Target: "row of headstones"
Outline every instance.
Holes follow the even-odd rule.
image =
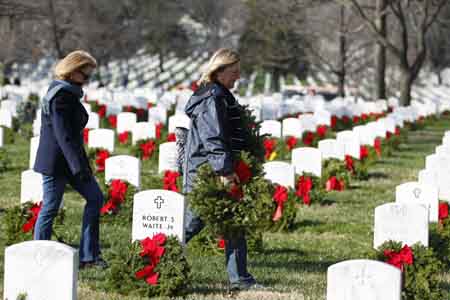
[[[428,247],[429,239],[429,223],[438,221],[439,198],[449,200],[448,198],[441,198],[440,188],[438,184],[424,180],[423,175],[419,175],[419,181],[404,183],[396,187],[395,196],[395,203],[387,203],[375,208],[374,233],[373,247],[377,248],[385,242],[391,240],[410,245],[418,243]],[[382,262],[367,260],[351,260],[332,265],[328,270],[327,300],[351,299],[388,299],[401,300],[402,275],[400,270]],[[443,141],[443,145],[436,147],[436,154],[427,157],[426,170],[420,172],[437,172],[438,177],[443,175],[438,169],[450,168],[448,162],[442,161],[440,165],[432,164],[441,157],[450,156],[449,152],[442,150],[448,147],[450,139],[450,132],[446,132]]]
[[[78,260],[78,251],[66,245],[53,241],[28,241],[5,248],[4,295],[4,299],[19,299],[19,295],[26,295],[26,299],[35,299],[58,300],[62,299],[77,300]],[[176,236],[182,244],[184,244],[185,200],[183,195],[171,191],[161,190],[147,190],[135,194],[133,201],[132,241],[145,239],[159,233]]]

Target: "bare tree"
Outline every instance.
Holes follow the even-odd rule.
[[[357,14],[367,25],[376,41],[384,45],[389,52],[398,60],[398,64],[401,76],[400,97],[400,103],[404,106],[409,105],[411,100],[411,88],[419,73],[425,61],[427,50],[426,35],[435,21],[436,21],[443,7],[447,6],[448,0],[394,0],[388,1],[386,11],[391,16],[398,22],[399,29],[399,43],[393,41],[381,33],[375,22],[375,18],[372,15],[373,8],[368,9],[357,0],[340,0],[341,2],[346,3],[352,7]]]
[[[386,48],[383,43],[377,41],[375,48],[375,81],[376,85],[375,92],[375,99],[387,99],[386,88],[386,80],[385,82],[386,74]],[[376,17],[375,24],[377,29],[382,37],[386,39],[387,37],[387,32],[386,28],[387,22],[386,10],[387,6],[387,0],[377,0],[376,9]]]

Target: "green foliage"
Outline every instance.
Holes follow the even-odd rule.
[[[326,194],[325,185],[320,177],[318,177],[311,173],[306,172],[296,178],[296,188],[298,191],[298,186],[299,178],[302,176],[311,178],[312,182],[312,188],[310,192],[310,200],[311,204],[316,204],[323,205],[327,204],[328,200],[327,201]],[[299,203],[303,203],[303,200],[299,197],[296,198]]]
[[[439,260],[444,264],[447,268],[450,267],[450,218],[447,218],[442,221],[438,225],[431,228],[430,231],[430,246],[434,251]]]
[[[8,153],[3,147],[1,148],[0,149],[0,175],[4,174],[7,171],[11,168],[12,161],[8,154]]]
[[[3,130],[3,142],[5,145],[8,144],[14,144],[15,139],[15,135],[14,130],[5,126],[0,126]]]
[[[132,223],[133,211],[133,204],[134,196],[137,192],[137,189],[131,183],[126,182],[127,186],[127,190],[125,195],[125,199],[118,209],[116,213],[106,214],[102,216],[101,221],[107,223],[121,224],[125,226]],[[110,199],[109,191],[110,183],[103,187],[105,203]]]
[[[440,263],[432,249],[419,244],[415,244],[411,247],[414,256],[412,265],[404,264],[403,277],[402,299],[407,300],[439,300],[443,299],[442,291],[439,287],[439,277],[442,270],[442,264]],[[400,251],[402,247],[402,243],[391,241],[383,243],[373,255],[373,259],[379,260],[385,262],[387,258],[383,255],[385,250],[392,250],[396,252]]]
[[[158,284],[154,286],[148,284],[143,280],[136,279],[135,274],[138,270],[142,269],[147,263],[139,254],[141,251],[141,246],[139,240],[122,248],[110,256],[110,267],[106,272],[106,280],[101,286],[107,290],[112,290],[124,295],[139,296],[143,297],[166,296],[170,297],[184,295],[190,281],[190,267],[185,257],[182,246],[175,237],[169,236],[164,245],[165,251],[154,271],[159,273]]]
[[[343,180],[345,184],[345,188],[350,186],[350,175],[348,171],[345,166],[345,163],[337,159],[328,159],[323,162],[322,171],[323,186],[324,186],[327,180],[334,176],[335,177],[339,180]]]
[[[295,195],[295,191],[292,189],[288,189],[288,200],[284,203],[282,212],[282,216],[280,220],[276,221],[272,221],[272,225],[270,227],[270,232],[286,232],[291,231],[294,227],[297,216],[298,208],[297,196]]]
[[[230,195],[230,186],[222,183],[209,164],[204,164],[199,168],[193,190],[187,195],[189,202],[193,209],[211,230],[216,235],[226,236],[236,231],[242,231],[251,232],[267,228],[271,223],[271,218],[275,208],[275,204],[272,198],[273,192],[273,187],[271,183],[263,178],[262,167],[253,157],[243,154],[242,158],[250,167],[253,176],[247,184],[241,186],[243,191],[243,197],[239,201]]]
[[[263,163],[265,160],[265,149],[263,145],[263,141],[265,137],[259,134],[260,128],[260,123],[256,122],[256,117],[252,115],[252,112],[248,108],[248,106],[244,106],[240,113],[241,122],[243,129],[245,133],[245,138],[247,145],[247,150],[252,157],[255,158],[257,163]]]
[[[162,139],[147,139],[143,140],[138,140],[135,145],[132,146],[131,152],[135,157],[139,157],[141,160],[143,156],[141,149],[141,144],[144,144],[152,140],[155,142],[155,148],[150,157],[148,160],[153,164],[157,164],[158,163],[159,155],[159,147],[161,143]]]

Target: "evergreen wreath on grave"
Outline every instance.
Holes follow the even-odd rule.
[[[446,202],[439,202],[439,221],[436,227],[430,231],[430,245],[434,250],[436,254],[439,259],[446,267],[450,266],[450,227],[449,208],[449,204]]]
[[[289,231],[293,229],[296,220],[298,208],[297,196],[294,190],[288,187],[276,184],[273,184],[273,193],[272,198],[276,205],[275,213],[273,213],[272,220],[271,231],[276,232]]]
[[[3,143],[6,144],[13,144],[15,140],[15,135],[14,130],[8,127],[1,125],[0,124],[0,128],[3,128]]]
[[[7,209],[5,213],[6,244],[9,245],[33,239],[33,234],[35,225],[42,206],[42,202],[37,203],[27,202],[20,205],[17,205]],[[59,209],[59,211],[54,221],[53,232],[58,240],[62,239],[55,231],[56,228],[64,224],[65,214],[65,208]]]
[[[95,173],[100,173],[104,172],[105,168],[105,160],[111,156],[111,154],[107,149],[103,148],[89,148],[87,152],[87,154],[88,158],[91,163],[91,166]]]
[[[3,174],[10,169],[12,162],[9,156],[8,157],[8,153],[4,148],[0,148],[0,174]]]
[[[350,176],[343,162],[336,159],[328,159],[324,161],[323,166],[322,173],[322,177],[325,181],[325,187],[326,191],[342,191],[350,186]]]
[[[437,300],[443,299],[442,289],[439,287],[440,281],[439,277],[442,270],[442,265],[431,248],[428,248],[418,243],[411,246],[406,245],[402,247],[402,243],[393,241],[387,241],[380,246],[377,250],[373,251],[371,258],[377,260],[390,264],[398,268],[402,271],[403,280],[402,295],[402,299],[409,300]]]
[[[353,177],[359,180],[368,180],[368,170],[370,166],[376,159],[376,153],[374,148],[363,144],[360,148],[360,158],[356,159],[349,155],[345,155],[345,162],[346,168],[350,173]]]
[[[190,267],[184,254],[183,248],[177,238],[172,236],[167,237],[163,234],[157,234],[151,238],[149,237],[141,241],[136,241],[129,245],[128,248],[118,252],[109,260],[111,266],[106,273],[106,280],[103,287],[108,290],[113,290],[121,294],[145,297],[165,296],[166,297],[181,296],[185,294],[190,281]]]
[[[326,196],[325,198],[326,192],[324,186],[325,186],[321,179],[311,173],[303,173],[301,176],[297,176],[295,188],[296,188],[295,193],[297,197],[297,201],[305,205],[309,206],[313,203],[317,203],[323,206],[326,202]]]
[[[100,212],[104,220],[109,221],[118,220],[127,224],[131,223],[132,219],[133,197],[137,190],[133,185],[124,180],[114,179],[109,181],[105,188],[106,192],[105,197],[106,202],[101,209]]]
[[[132,153],[134,153],[134,156],[138,157],[143,160],[150,160],[153,162],[157,162],[158,158],[159,148],[160,142],[154,139],[144,139],[142,140],[138,140],[132,149]]]

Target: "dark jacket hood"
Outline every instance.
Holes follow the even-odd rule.
[[[185,107],[185,113],[191,118],[196,115],[196,109],[203,101],[211,96],[221,97],[226,96],[231,93],[224,87],[218,83],[208,83],[210,84],[203,85],[193,94],[187,103]]]

